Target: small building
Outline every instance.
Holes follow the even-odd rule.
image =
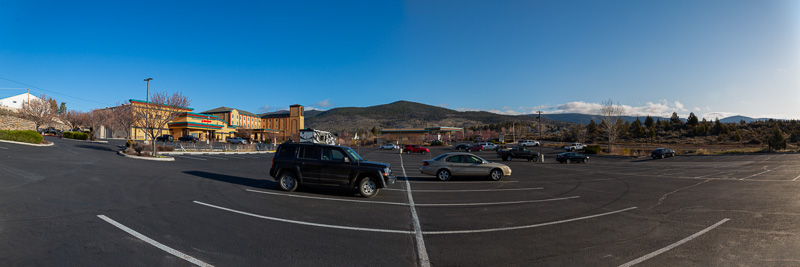
[[[454,132],[463,132],[463,128],[453,127],[428,127],[426,128],[390,128],[382,129],[378,132],[383,136],[379,137],[382,141],[414,144],[415,143],[420,144],[429,140],[424,140],[425,135],[435,135],[438,137],[444,136],[448,137]],[[444,141],[451,141],[449,137]]]
[[[21,109],[24,103],[25,103],[32,99],[41,99],[29,93],[24,93],[22,94],[13,96],[1,99],[0,100],[0,108],[15,110]]]

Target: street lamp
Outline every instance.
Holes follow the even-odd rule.
[[[147,78],[143,80],[147,82],[147,88],[146,103],[150,102],[149,101],[149,81],[153,80],[153,78]]]
[[[539,143],[540,153],[540,162],[542,162],[543,164],[544,158],[542,152],[543,141],[542,137],[541,126],[541,117],[542,111],[537,111],[538,115],[538,119],[539,121],[538,125],[540,138],[539,139],[540,145]]]

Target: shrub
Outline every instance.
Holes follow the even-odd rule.
[[[602,147],[599,145],[590,145],[585,147],[585,153],[588,154],[598,154],[602,151]]]
[[[123,151],[125,152],[123,153],[130,155],[140,155],[137,152],[137,151],[130,147],[129,147]]]
[[[5,140],[21,142],[36,144],[41,144],[43,140],[43,136],[37,132],[33,130],[10,131],[6,130],[0,130],[0,139]]]
[[[62,135],[63,138],[76,139],[81,140],[85,140],[89,139],[89,134],[82,132],[64,132]]]

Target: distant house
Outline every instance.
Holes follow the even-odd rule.
[[[19,95],[13,96],[6,98],[0,99],[0,108],[3,108],[17,110],[22,108],[23,104],[31,99],[41,99],[29,93],[24,93]]]

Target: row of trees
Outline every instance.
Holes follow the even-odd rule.
[[[183,113],[181,108],[189,106],[190,102],[187,97],[178,92],[170,95],[164,92],[154,92],[143,106],[135,107],[130,103],[119,104],[114,107],[103,109],[96,109],[89,111],[67,110],[65,102],[61,102],[60,107],[55,100],[43,94],[39,99],[32,99],[24,103],[16,115],[24,119],[34,122],[37,131],[44,125],[55,123],[63,123],[71,130],[78,130],[82,128],[88,128],[90,132],[90,139],[94,140],[98,134],[94,133],[104,125],[113,132],[122,131],[128,138],[132,137],[131,129],[136,128],[142,130],[148,139],[152,140],[161,135],[167,124]],[[152,141],[153,155],[157,154],[156,144]]]

